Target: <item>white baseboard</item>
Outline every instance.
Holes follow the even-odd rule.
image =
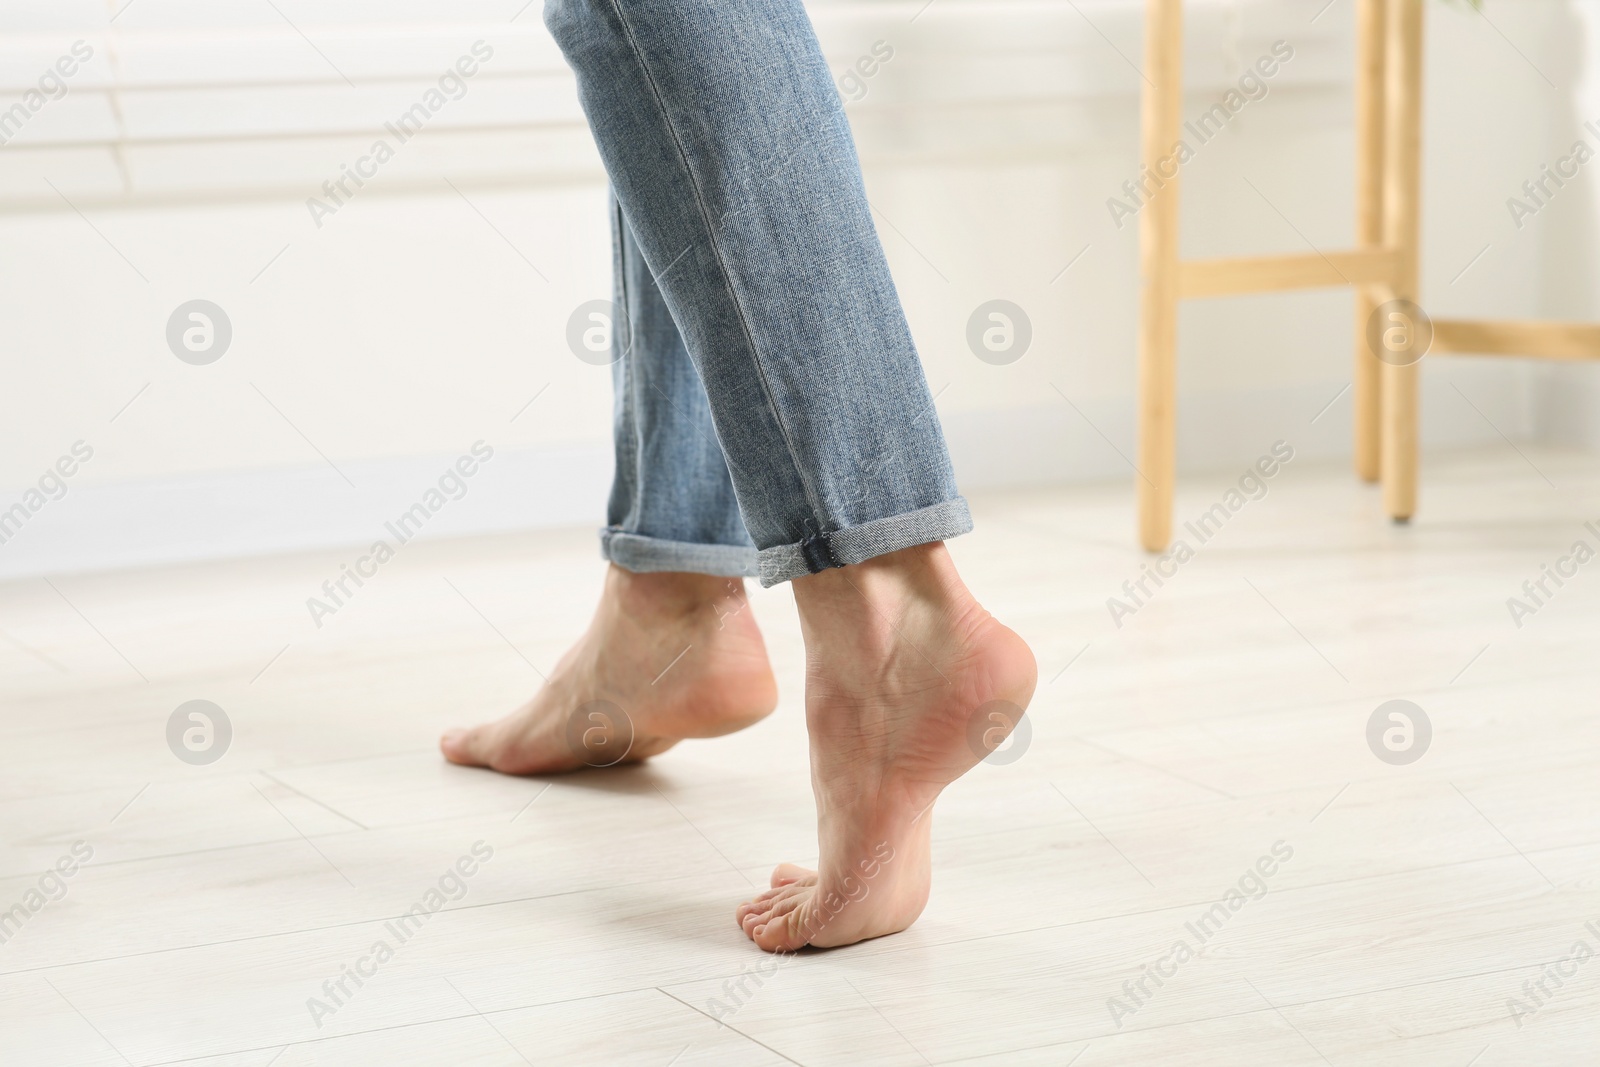
[[[0,548],[0,579],[290,552],[348,545],[367,545],[387,535],[384,528],[418,501],[458,458],[453,455],[339,463],[355,489],[326,465],[211,474],[70,488],[64,497],[46,504]],[[497,451],[466,483],[465,495],[449,500],[427,520],[418,537],[432,538],[521,529],[602,524],[612,464],[609,446],[594,444]],[[0,497],[5,507],[21,495],[13,490]]]

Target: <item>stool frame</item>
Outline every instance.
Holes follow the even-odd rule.
[[[1416,511],[1418,491],[1418,399],[1420,363],[1382,362],[1368,343],[1368,321],[1382,304],[1396,299],[1419,303],[1422,83],[1424,0],[1356,0],[1356,248],[1307,254],[1184,261],[1179,251],[1180,176],[1161,173],[1162,185],[1142,208],[1139,220],[1141,292],[1138,345],[1138,469],[1139,539],[1147,550],[1160,553],[1170,544],[1176,468],[1176,356],[1178,307],[1180,300],[1298,289],[1346,286],[1356,290],[1353,390],[1355,471],[1364,481],[1382,481],[1384,507],[1394,521],[1408,521]],[[1183,0],[1146,0],[1144,59],[1146,82],[1141,105],[1141,158],[1150,174],[1180,139],[1184,98],[1182,78]],[[1430,354],[1522,356],[1572,360],[1600,359],[1600,324],[1569,322],[1433,320]]]

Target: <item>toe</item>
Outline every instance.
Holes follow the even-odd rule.
[[[759,925],[770,925],[782,919],[802,906],[808,898],[800,895],[796,895],[775,901],[773,906],[765,913]]]
[[[453,763],[468,766],[487,766],[489,761],[485,736],[487,732],[486,727],[479,726],[471,729],[457,728],[446,731],[440,739],[440,748],[446,759]]]
[[[765,910],[768,905],[767,894],[741,903],[736,910],[736,922],[747,930],[746,921],[747,917],[759,914]]]
[[[741,906],[738,911],[738,920],[741,927],[748,935],[755,926],[765,922],[779,903],[784,899],[784,895],[770,890],[760,897]]]
[[[789,901],[790,906],[780,913],[776,908],[766,920],[753,926],[749,933],[757,947],[769,952],[788,952],[797,950],[807,944],[805,917],[809,910],[805,899],[797,897]]]
[[[775,889],[794,884],[815,884],[817,877],[817,872],[791,863],[783,863],[774,869],[771,878],[771,885]]]
[[[779,888],[773,888],[764,891],[757,896],[742,903],[737,910],[737,917],[741,922],[747,913],[765,910],[769,906],[771,901],[779,893]]]

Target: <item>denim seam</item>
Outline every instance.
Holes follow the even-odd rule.
[[[636,380],[630,355],[632,347],[632,323],[628,307],[627,272],[625,260],[626,244],[621,227],[627,225],[619,202],[613,195],[616,259],[614,284],[619,298],[616,318],[620,318],[627,324],[629,341],[622,356],[623,402],[631,407],[633,416],[624,420],[630,457],[636,466],[634,497],[629,503],[629,513],[638,515],[642,510],[643,481],[637,472],[642,471],[642,449],[637,426],[637,418],[641,405],[633,395]],[[616,342],[615,322],[611,341]]]
[[[683,163],[712,252],[753,358],[758,380],[799,481],[806,495],[808,505],[819,522],[825,514],[820,496],[808,477],[776,401],[746,314],[733,285],[731,273],[717,241],[715,231],[698,181],[678,130],[644,54],[618,0],[610,0],[611,6],[626,36],[628,44],[651,90],[654,100]]]

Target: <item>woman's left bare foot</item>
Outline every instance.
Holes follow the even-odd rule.
[[[943,788],[974,766],[1016,726],[1037,682],[1035,659],[1023,639],[986,613],[962,583],[942,542],[879,556],[860,565],[821,571],[793,583],[807,649],[807,720],[811,743],[812,781],[819,816],[820,871],[783,863],[772,874],[772,889],[738,907],[735,919],[758,946],[769,951],[839,946],[904,930],[922,913],[931,887],[930,809]]]

